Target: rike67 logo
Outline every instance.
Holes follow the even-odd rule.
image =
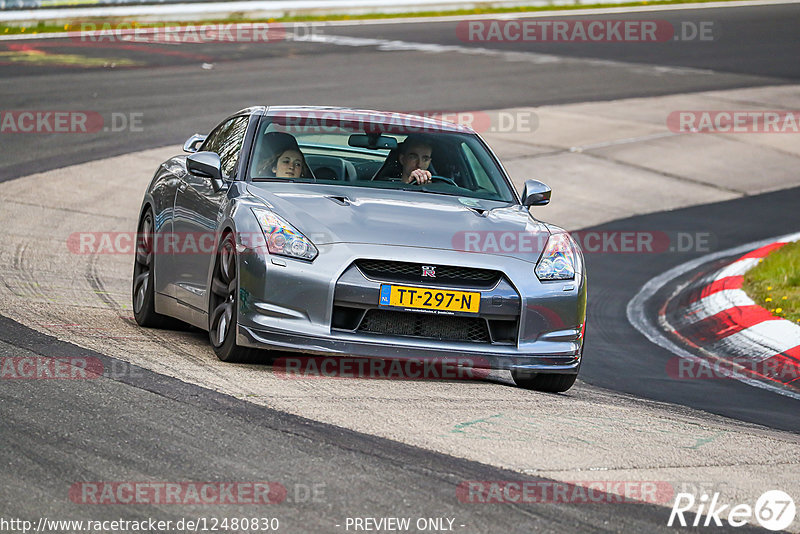
[[[773,531],[785,530],[794,521],[796,513],[796,507],[792,498],[786,493],[780,490],[769,490],[762,494],[757,500],[754,507],[747,503],[739,504],[722,504],[720,497],[721,493],[716,492],[710,497],[705,492],[697,499],[693,493],[677,493],[667,525],[671,526],[716,527],[728,526],[733,527],[740,527],[754,520],[764,528]]]

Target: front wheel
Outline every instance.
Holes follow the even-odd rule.
[[[558,393],[564,392],[570,389],[576,381],[577,374],[561,374],[535,373],[525,370],[512,369],[511,373],[516,385],[522,388],[545,392]]]
[[[258,354],[258,350],[242,347],[236,345],[236,330],[238,319],[238,284],[236,250],[233,235],[229,233],[224,236],[217,251],[211,285],[209,304],[209,338],[215,353],[221,361],[233,363],[243,363],[255,361]]]

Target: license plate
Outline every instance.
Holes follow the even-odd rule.
[[[480,304],[480,292],[468,292],[390,285],[381,285],[380,300],[379,304],[383,306],[400,307],[408,309],[418,309],[451,312],[478,313]]]

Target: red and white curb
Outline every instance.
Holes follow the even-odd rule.
[[[753,268],[767,255],[792,241],[789,235],[781,240],[768,244],[748,253],[705,279],[692,295],[687,306],[681,308],[672,326],[666,313],[669,302],[660,309],[659,323],[691,346],[725,359],[735,362],[753,376],[785,385],[800,386],[800,326],[774,315],[768,310],[758,305],[741,289],[745,273]]]
[[[628,304],[627,315],[630,323],[653,342],[684,359],[700,365],[714,364],[723,374],[754,386],[770,390],[800,400],[800,342],[800,326],[775,316],[757,304],[741,290],[744,274],[772,251],[790,242],[800,240],[800,232],[745,245],[705,256],[678,266],[649,281]],[[667,305],[661,307],[657,325],[644,313],[645,303],[670,281],[709,262],[742,253],[738,259],[688,288],[691,294],[689,301],[676,317],[674,326],[669,322],[665,312]],[[677,344],[665,335],[666,330],[704,356],[692,353]],[[687,294],[686,286],[680,288],[670,299],[678,293]]]

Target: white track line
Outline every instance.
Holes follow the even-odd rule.
[[[601,67],[621,67],[636,72],[659,76],[668,75],[711,75],[716,73],[712,70],[687,67],[673,67],[586,58],[578,58],[530,52],[509,51],[488,48],[456,45],[449,45],[370,38],[318,34],[309,36],[308,41],[342,46],[363,47],[376,47],[381,51],[410,51],[430,53],[459,53],[467,55],[496,57],[509,62],[526,62],[536,64],[555,64],[578,63]]]

